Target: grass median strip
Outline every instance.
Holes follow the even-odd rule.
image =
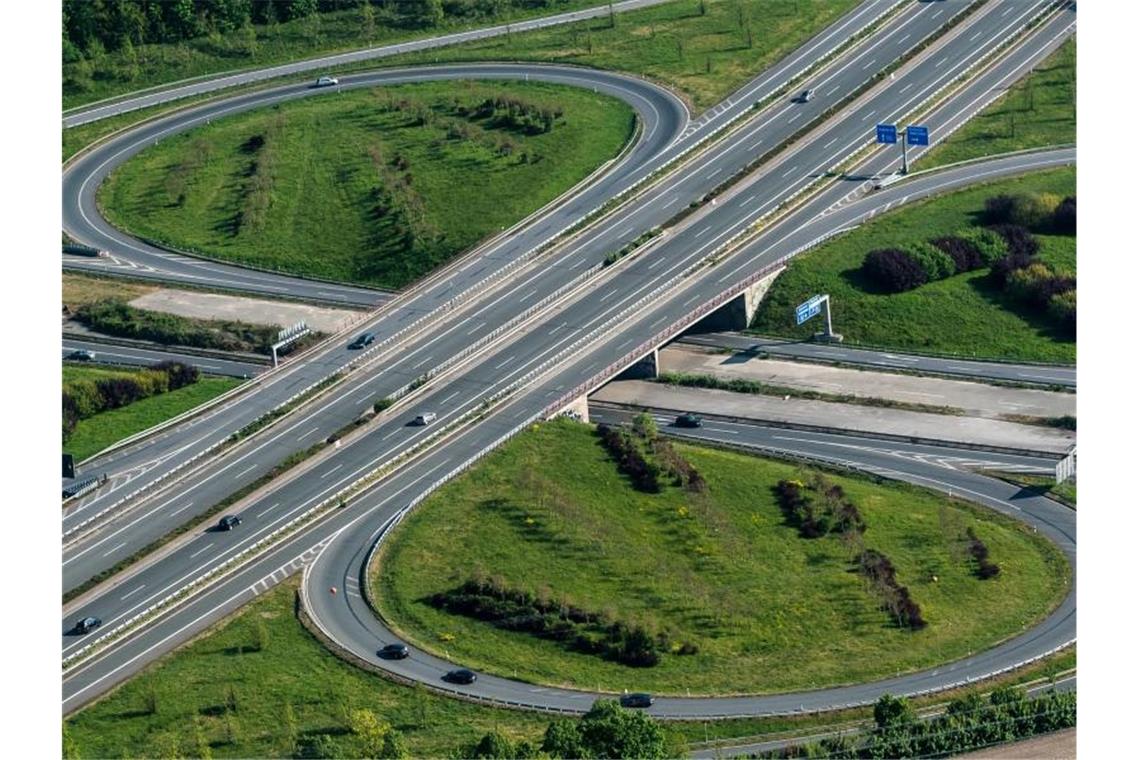
[[[738,393],[841,403],[945,415],[964,415],[964,410],[952,406],[936,405],[848,394],[835,394],[767,384],[758,381],[740,378],[726,379],[707,374],[672,372],[663,372],[653,381],[664,384],[685,387],[722,390]]]

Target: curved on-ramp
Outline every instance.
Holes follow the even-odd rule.
[[[689,113],[683,101],[667,89],[636,77],[600,70],[538,64],[486,64],[478,63],[383,70],[343,76],[338,87],[316,89],[309,84],[292,84],[215,101],[143,123],[118,134],[76,157],[65,167],[62,178],[63,230],[77,242],[110,252],[109,258],[65,257],[64,266],[70,270],[129,275],[137,278],[180,281],[187,284],[372,307],[387,299],[388,293],[368,288],[308,279],[177,253],[141,240],[113,226],[103,216],[95,198],[100,186],[116,168],[159,141],[220,118],[306,97],[332,97],[342,90],[430,81],[463,80],[534,81],[580,87],[611,96],[626,102],[637,114],[641,128],[620,158],[546,206],[539,216],[553,222],[536,231],[533,217],[527,219],[513,237],[519,243],[540,243],[548,228],[559,229],[577,221],[585,214],[639,181],[655,167],[654,159],[677,139],[689,123]]]
[[[1059,606],[1033,627],[985,651],[937,667],[877,681],[795,693],[723,697],[659,697],[648,713],[661,718],[720,718],[831,710],[871,703],[884,693],[910,696],[939,691],[996,675],[1044,657],[1076,641],[1076,512],[1046,497],[1023,495],[1018,487],[964,470],[948,469],[920,458],[904,459],[869,446],[838,445],[825,434],[796,433],[797,442],[758,433],[756,447],[846,466],[954,494],[1023,522],[1055,544],[1066,556],[1072,568],[1069,592]],[[408,500],[386,501],[387,508],[367,512],[337,533],[306,568],[302,585],[302,601],[311,619],[342,656],[365,661],[376,670],[399,680],[421,682],[429,688],[468,699],[519,708],[574,714],[586,712],[597,698],[613,695],[531,684],[493,675],[482,675],[473,686],[454,686],[441,680],[444,673],[464,663],[447,661],[410,645],[410,658],[391,662],[376,657],[377,649],[400,639],[379,619],[366,601],[367,565],[375,547],[407,511]],[[1024,172],[1027,167],[1069,164],[1076,158],[1071,148],[1025,157],[1008,157],[928,173],[819,216],[795,232],[809,239],[822,238],[885,209],[968,184]],[[328,593],[331,588],[343,589],[342,593]],[[639,687],[631,678],[630,691]],[[908,444],[891,444],[896,450]]]

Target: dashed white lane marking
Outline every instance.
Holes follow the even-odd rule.
[[[343,467],[343,463],[337,465],[319,477],[322,479],[330,475],[338,470]]]
[[[243,470],[235,475],[234,479],[240,479],[244,475],[257,467],[257,464],[253,464]]]
[[[191,560],[211,548],[215,543],[211,542],[190,556]]]
[[[274,509],[281,504],[279,503],[281,502],[275,503],[261,512],[260,512],[255,516],[259,519],[266,514]]]
[[[119,598],[122,600],[126,600],[126,599],[144,588],[146,584],[142,584],[136,588]]]

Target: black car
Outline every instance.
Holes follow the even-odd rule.
[[[675,426],[685,428],[697,428],[702,426],[702,419],[698,416],[692,413],[686,413],[677,417],[675,421]]]
[[[379,650],[378,655],[383,659],[403,659],[409,657],[409,651],[407,646],[401,643],[393,643],[385,646]]]
[[[366,332],[357,337],[349,346],[350,349],[361,349],[373,343],[375,339],[375,335],[370,332]]]
[[[443,678],[448,682],[467,685],[472,684],[477,680],[477,674],[470,670],[466,669],[456,669],[448,672]]]
[[[654,702],[654,698],[651,694],[645,693],[629,693],[621,696],[620,701],[621,706],[629,708],[649,708]]]
[[[241,518],[234,515],[225,515],[219,522],[218,527],[220,530],[229,531],[241,524]]]
[[[82,634],[86,634],[99,627],[103,623],[98,617],[87,617],[78,621],[75,625],[74,629],[76,633]]]
[[[66,358],[73,361],[94,361],[96,357],[95,353],[93,351],[81,349],[77,349],[69,353]]]

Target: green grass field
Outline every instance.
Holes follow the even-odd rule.
[[[233,378],[204,376],[195,383],[176,390],[143,399],[124,407],[102,412],[78,423],[71,437],[63,446],[65,451],[72,454],[78,462],[129,436],[149,428],[199,405],[239,385],[243,381]],[[74,379],[99,379],[132,374],[130,370],[95,367],[63,365],[63,382]]]
[[[385,62],[385,66],[415,63],[500,60],[566,63],[623,71],[659,81],[685,95],[699,112],[715,104],[855,6],[857,0],[707,0],[703,14],[701,0],[682,0],[619,14],[612,28],[609,17],[453,46],[439,50],[403,55]]]
[[[383,7],[375,7],[374,33],[368,35],[359,9],[320,13],[315,36],[304,19],[281,22],[274,26],[254,25],[255,43],[251,48],[245,32],[241,30],[172,43],[137,45],[129,52],[117,51],[63,65],[63,109],[70,109],[88,103],[190,78],[245,69],[251,69],[358,49],[444,34],[600,5],[599,0],[558,0],[552,3],[500,4],[494,17],[458,18],[448,16],[438,27],[410,28],[385,22]]]
[[[1031,148],[1076,142],[1076,40],[1071,38],[1003,96],[977,115],[946,141],[915,163],[918,168],[927,168],[978,157]]]
[[[1076,343],[1060,334],[1046,319],[1027,313],[987,282],[988,269],[964,273],[902,293],[887,295],[867,293],[860,285],[859,270],[866,254],[874,249],[948,234],[974,224],[986,198],[1000,193],[1051,192],[1062,196],[1075,194],[1075,169],[1064,168],[1008,179],[942,196],[891,212],[808,253],[796,257],[775,282],[757,312],[751,328],[752,332],[804,339],[820,329],[817,320],[795,327],[794,306],[816,293],[830,293],[834,330],[844,335],[845,343],[985,358],[1070,363],[1075,362]],[[1062,235],[1037,235],[1042,244],[1040,260],[1076,272],[1076,238]]]
[[[154,146],[115,172],[101,190],[101,202],[112,221],[143,236],[229,260],[299,274],[399,288],[554,199],[619,152],[632,134],[634,117],[621,101],[579,89],[534,83],[489,84],[443,82],[388,87],[319,97],[222,120]],[[550,131],[534,135],[459,111],[499,96],[518,98],[535,107],[563,111]]]
[[[463,664],[534,682],[614,691],[644,689],[663,694],[764,693],[868,680],[953,660],[1015,634],[1051,609],[1067,589],[1068,567],[1057,551],[1008,520],[917,488],[836,476],[867,520],[865,543],[889,556],[931,625],[917,634],[895,628],[852,570],[850,555],[837,538],[803,539],[785,522],[771,489],[779,479],[804,474],[798,466],[727,451],[676,445],[709,483],[709,494],[698,497],[672,487],[654,496],[634,491],[608,458],[589,426],[558,422],[537,427],[504,446],[476,469],[449,484],[411,515],[388,543],[379,561],[376,598],[386,619],[418,644]],[[501,577],[508,587],[526,589],[670,633],[673,640],[697,643],[700,652],[687,656],[667,654],[655,668],[634,668],[568,650],[555,643],[438,610],[425,602],[428,595],[452,589],[479,573]],[[959,551],[956,537],[972,525],[1003,569],[997,580],[978,581]]]

